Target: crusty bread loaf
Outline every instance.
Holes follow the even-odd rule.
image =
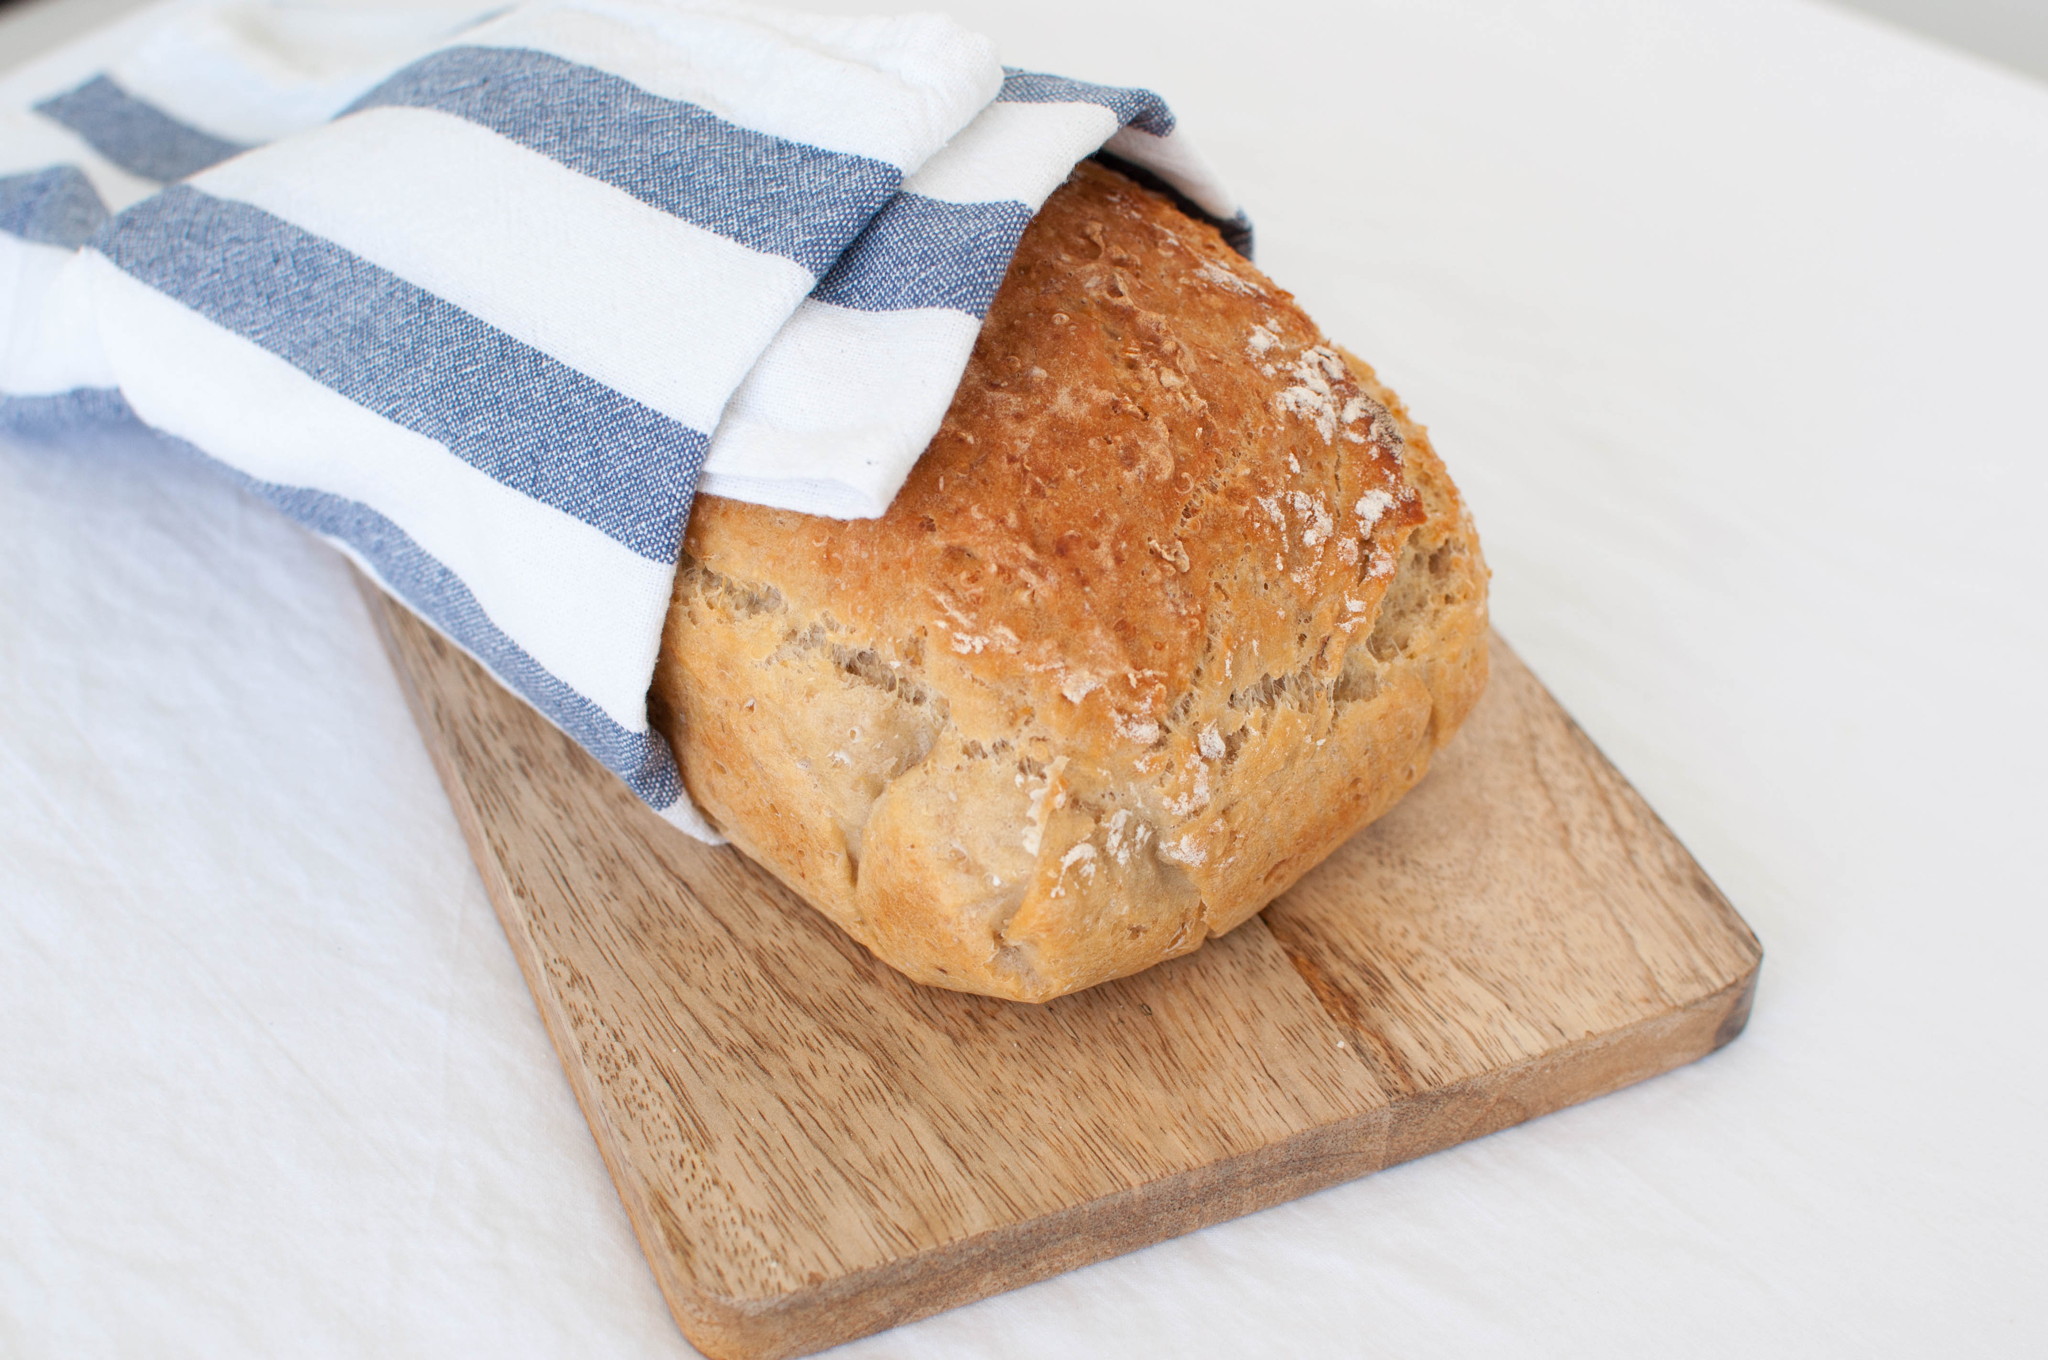
[[[1363,365],[1339,355],[1284,292],[1161,196],[1085,162],[1028,227],[942,428],[884,517],[840,522],[704,496],[694,511],[656,676],[652,704],[697,804],[731,840],[888,963],[926,984],[1040,1002],[1186,953],[1245,920],[1413,786],[1475,701],[1486,674],[1485,570],[1468,516],[1426,437]]]

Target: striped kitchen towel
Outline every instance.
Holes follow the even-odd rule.
[[[168,448],[205,460],[329,539],[684,829],[708,838],[645,705],[688,510],[697,490],[837,518],[881,514],[938,426],[1025,223],[1081,157],[1108,156],[1179,196],[1245,249],[1247,225],[1153,94],[1001,68],[987,41],[938,16],[832,19],[715,0],[570,0],[502,9],[173,0],[0,81],[0,431],[48,436],[108,421],[140,422]]]

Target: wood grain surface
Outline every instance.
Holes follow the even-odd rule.
[[[576,747],[413,617],[367,591],[491,896],[655,1274],[685,1335],[711,1357],[797,1356],[1312,1191],[1592,1097],[1699,1057],[1733,1038],[1745,1021],[1761,953],[1755,939],[1692,859],[1497,637],[1493,683],[1476,713],[1419,789],[1252,922],[1181,961],[1040,1007],[922,988],[889,971],[736,851],[700,845],[660,821]]]

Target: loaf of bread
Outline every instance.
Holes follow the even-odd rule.
[[[843,522],[702,496],[690,526],[651,697],[656,723],[672,742],[690,795],[731,841],[890,965],[922,983],[1040,1002],[1180,956],[1243,922],[1414,785],[1473,705],[1486,677],[1486,571],[1468,515],[1426,436],[1368,368],[1333,347],[1286,293],[1168,200],[1095,163],[1083,163],[1027,229],[942,428],[883,517]]]

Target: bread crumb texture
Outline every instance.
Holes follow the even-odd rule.
[[[1367,367],[1332,347],[1286,293],[1167,200],[1094,163],[1082,163],[1027,229],[942,428],[884,517],[843,522],[701,496],[691,523],[651,696],[656,722],[673,743],[692,797],[731,840],[885,961],[922,983],[1039,1002],[1183,955],[1244,921],[1413,786],[1474,703],[1486,677],[1486,571],[1469,517],[1426,436]]]

